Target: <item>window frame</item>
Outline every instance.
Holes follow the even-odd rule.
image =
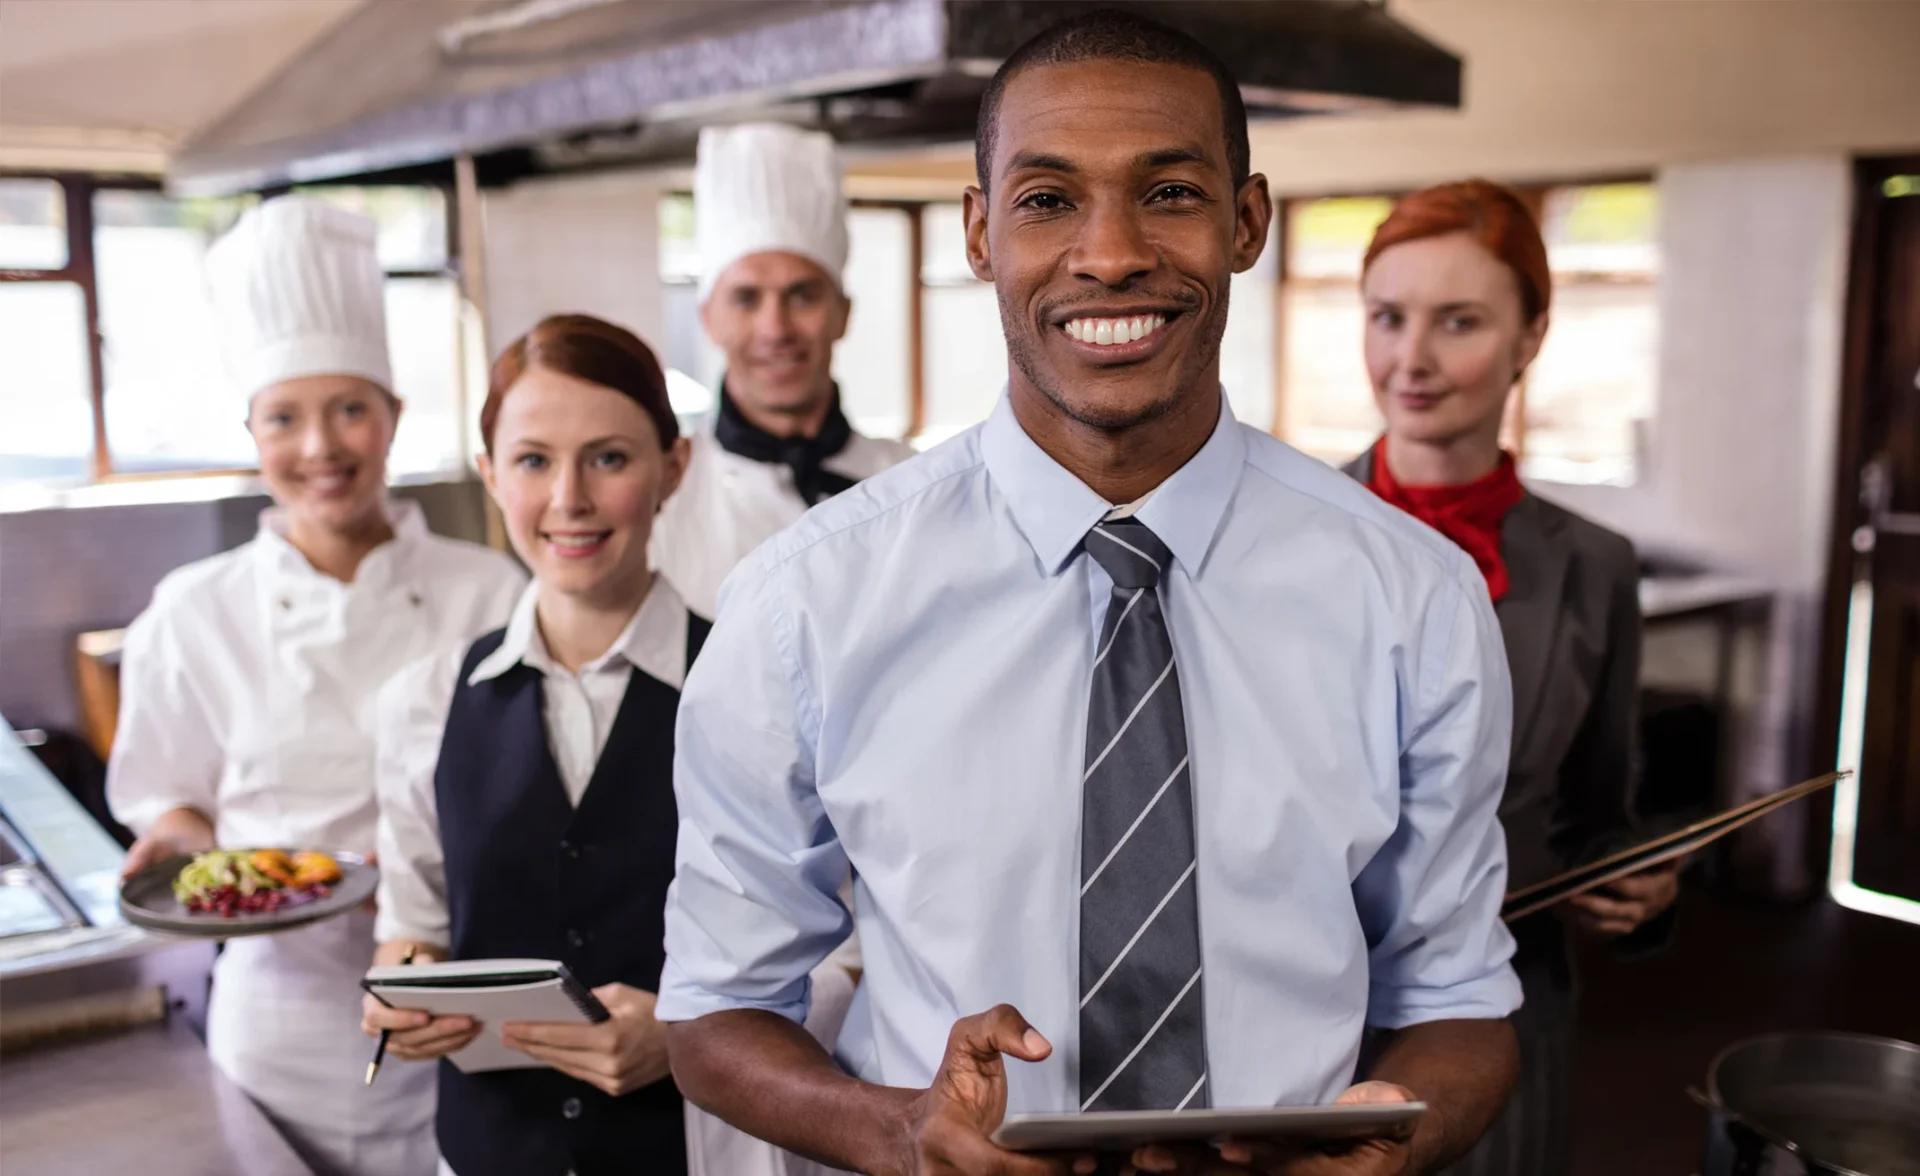
[[[89,375],[90,409],[93,425],[88,484],[123,483],[256,475],[258,467],[222,468],[215,467],[128,472],[115,470],[107,429],[104,353],[95,247],[94,196],[100,192],[118,190],[167,194],[163,181],[149,176],[59,171],[0,169],[0,179],[46,180],[59,184],[64,197],[67,264],[60,270],[0,269],[0,282],[65,282],[78,285],[83,292]],[[442,182],[317,184],[313,187],[399,187],[439,190],[445,211],[446,263],[442,269],[383,269],[383,280],[450,279],[463,286],[460,211],[452,181]],[[286,194],[294,189],[283,186],[260,191],[263,200]]]
[[[1344,190],[1289,195],[1277,201],[1274,234],[1269,243],[1278,250],[1275,303],[1272,436],[1285,441],[1287,334],[1287,292],[1299,288],[1327,288],[1358,284],[1358,273],[1352,280],[1321,277],[1296,277],[1291,274],[1291,257],[1288,250],[1293,220],[1299,206],[1325,199],[1380,198],[1396,201],[1419,189],[1413,186],[1372,191]],[[1651,172],[1601,174],[1504,184],[1521,199],[1538,224],[1543,224],[1547,197],[1554,190],[1633,184],[1650,185],[1658,191],[1658,177]],[[1528,387],[1531,373],[1523,373],[1510,398],[1502,428],[1517,463],[1524,463],[1526,456]],[[1552,274],[1555,285],[1593,283],[1616,285],[1657,285],[1659,276],[1624,279],[1608,274],[1571,272]]]
[[[94,246],[93,194],[102,187],[158,189],[158,182],[134,178],[107,181],[86,173],[0,170],[0,178],[51,181],[59,186],[63,197],[67,254],[65,267],[55,270],[0,268],[0,283],[66,283],[80,286],[83,296],[88,363],[88,382],[93,430],[89,459],[90,481],[103,481],[111,471],[104,412],[104,367]]]

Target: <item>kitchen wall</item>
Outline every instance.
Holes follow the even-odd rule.
[[[72,671],[75,638],[80,632],[123,627],[146,605],[158,580],[178,566],[238,545],[255,535],[264,496],[247,495],[198,501],[129,503],[0,513],[0,711],[14,727],[78,728],[78,703]],[[401,487],[395,492],[419,502],[435,532],[479,541],[485,532],[481,490],[475,481],[456,481]]]
[[[1891,152],[1920,146],[1920,105],[1913,88],[1920,5],[1897,0],[1757,0],[1707,3],[1583,0],[1525,3],[1508,0],[1392,0],[1390,12],[1466,59],[1463,110],[1296,120],[1255,129],[1254,161],[1282,194],[1311,194],[1390,189],[1477,174],[1515,180],[1645,171],[1679,163],[1798,154]]]
[[[658,200],[669,189],[664,179],[648,172],[617,172],[528,182],[484,194],[489,351],[494,353],[549,313],[586,312],[624,325],[646,340],[664,339],[665,319],[663,288],[659,278]]]
[[[1754,796],[1784,786],[1812,768],[1805,758],[1812,720],[1840,394],[1841,340],[1853,192],[1850,159],[1837,153],[1673,165],[1660,170],[1662,226],[1660,381],[1644,466],[1634,486],[1543,487],[1543,491],[1650,546],[1684,550],[1712,564],[1759,577],[1776,589],[1771,624],[1760,643],[1747,647],[1741,684],[1739,789]],[[1809,806],[1799,806],[1771,823],[1763,839],[1781,847],[1770,870],[1779,889],[1797,890],[1806,884],[1793,851]]]

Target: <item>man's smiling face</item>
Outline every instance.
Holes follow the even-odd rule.
[[[1257,261],[1272,213],[1263,180],[1256,177],[1234,189],[1219,92],[1208,72],[1186,66],[1118,60],[1091,60],[1027,68],[1008,81],[997,114],[989,193],[969,188],[966,203],[968,250],[976,275],[994,281],[1015,372],[1075,422],[1103,430],[1123,430],[1164,415],[1190,393],[1210,394],[1217,382],[1219,344],[1227,319],[1230,277]]]

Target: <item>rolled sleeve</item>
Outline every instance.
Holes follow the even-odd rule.
[[[124,640],[120,680],[121,701],[107,775],[107,800],[116,819],[141,835],[160,817],[173,809],[193,808],[214,822],[218,817],[218,789],[224,765],[224,751],[204,699],[191,680],[191,667],[175,616],[154,608],[134,620]]]
[[[1369,1024],[1390,1029],[1441,1019],[1505,1017],[1520,1005],[1520,985],[1509,964],[1514,942],[1499,918],[1507,874],[1504,835],[1497,817],[1510,750],[1511,699],[1504,647],[1488,596],[1469,566],[1437,599],[1423,628],[1412,693],[1415,700],[1401,754],[1401,820],[1393,836],[1355,882],[1355,894],[1370,948]]]
[[[377,941],[410,940],[442,946],[451,943],[443,848],[437,812],[435,774],[448,712],[465,648],[420,661],[397,674],[379,692],[376,727],[376,785],[380,808],[377,837],[380,873],[375,933]]]
[[[836,894],[850,867],[814,787],[806,690],[796,625],[777,608],[777,574],[749,564],[730,580],[718,621],[685,685],[676,730],[675,787],[680,819],[674,880],[665,906],[667,958],[656,1008],[659,1019],[676,1022],[731,1009],[761,1009],[804,1023],[811,1003],[809,972],[848,937],[852,919]]]

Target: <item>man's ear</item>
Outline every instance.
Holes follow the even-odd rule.
[[[1236,197],[1236,219],[1233,250],[1233,273],[1247,272],[1256,264],[1266,246],[1274,214],[1274,208],[1266,178],[1261,174],[1253,174],[1241,187]]]
[[[994,282],[987,236],[987,219],[988,197],[978,186],[968,186],[963,193],[963,216],[965,224],[966,252],[970,268],[976,278],[989,283]]]

